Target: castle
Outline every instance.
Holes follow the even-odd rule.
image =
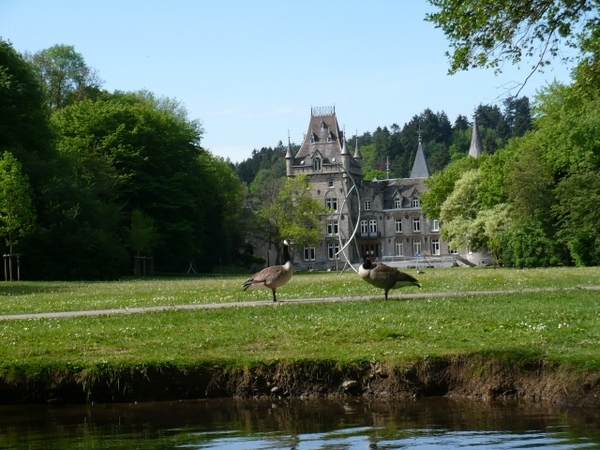
[[[329,212],[323,217],[322,237],[317,245],[295,249],[294,263],[299,268],[310,270],[340,270],[348,265],[362,262],[364,255],[398,267],[425,266],[448,266],[456,264],[457,259],[468,264],[469,252],[464,252],[463,256],[452,250],[441,236],[441,226],[438,218],[426,217],[421,208],[420,197],[427,189],[423,181],[431,175],[420,139],[410,177],[400,179],[364,180],[362,169],[362,156],[357,144],[352,153],[348,148],[344,132],[340,129],[334,107],[312,108],[308,130],[298,151],[294,156],[290,143],[285,156],[287,177],[305,174],[311,183],[312,197],[322,202]],[[474,122],[474,141],[471,145],[470,155],[476,158],[482,151],[481,140]]]

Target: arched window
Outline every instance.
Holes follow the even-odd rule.
[[[315,158],[313,161],[313,170],[318,171],[322,170],[321,169],[321,159],[319,158]]]

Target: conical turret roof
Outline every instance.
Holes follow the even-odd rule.
[[[477,119],[478,118],[474,117],[471,142],[470,144],[469,155],[476,158],[483,153],[483,146],[482,142],[477,123]]]
[[[426,159],[424,153],[422,146],[421,140],[419,139],[418,147],[410,177],[411,178],[428,178],[432,175]]]

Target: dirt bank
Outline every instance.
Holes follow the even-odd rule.
[[[303,362],[266,364],[248,368],[234,368],[217,364],[182,368],[166,366],[142,366],[115,368],[99,367],[84,370],[76,368],[38,371],[34,376],[18,375],[19,370],[11,371],[10,378],[4,374],[0,380],[0,404],[38,403],[133,402],[215,397],[259,398],[264,397],[299,397],[368,396],[380,398],[434,396],[464,397],[485,399],[510,398],[545,401],[567,405],[600,407],[600,374],[582,373],[566,367],[552,365],[543,361],[514,363],[481,356],[454,356],[422,360],[410,365],[390,366],[378,363],[365,362],[342,365],[335,362]]]

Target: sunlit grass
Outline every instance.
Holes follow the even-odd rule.
[[[22,282],[0,283],[0,315],[64,311],[118,309],[154,306],[165,306],[256,301],[271,301],[271,292],[267,290],[243,291],[241,287],[246,275],[148,279],[107,282]],[[517,290],[544,288],[568,288],[594,286],[600,285],[600,267],[586,268],[561,268],[518,270],[512,269],[468,269],[464,268],[426,269],[424,274],[419,274],[413,269],[406,271],[419,279],[422,288],[405,288],[390,292],[391,298],[399,298],[408,293],[446,292],[453,294],[475,291],[512,289]],[[383,297],[383,291],[364,283],[356,273],[349,269],[342,274],[331,272],[297,273],[289,283],[278,290],[278,299],[282,301],[289,299],[342,297]]]
[[[141,314],[51,319],[12,320],[0,322],[0,360],[3,366],[42,366],[46,364],[70,366],[148,364],[165,364],[183,365],[219,362],[236,365],[263,362],[309,360],[332,360],[340,362],[367,360],[395,363],[451,354],[512,353],[600,370],[600,297],[597,292],[582,290],[548,292],[410,299],[385,301],[381,299],[357,302],[329,302],[305,304],[287,304],[202,310],[154,312]]]

